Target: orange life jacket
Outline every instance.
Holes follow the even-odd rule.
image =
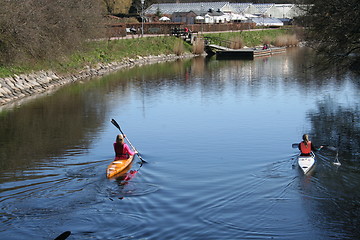
[[[300,144],[300,149],[301,153],[306,154],[310,154],[311,152],[311,142],[310,140],[307,144],[306,146],[304,142],[301,142]]]

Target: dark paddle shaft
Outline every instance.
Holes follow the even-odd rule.
[[[136,154],[141,161],[145,163],[147,163],[140,155],[133,145],[131,143],[127,137],[126,136],[121,129],[119,124],[113,119],[112,118],[111,122],[115,127],[119,129],[119,130],[124,136],[127,141],[133,149],[133,150],[137,152]]]
[[[293,145],[292,143],[292,148],[298,148],[299,144],[298,143],[294,143]]]

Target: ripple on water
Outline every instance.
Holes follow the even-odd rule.
[[[291,158],[287,158],[270,164],[267,163],[260,167],[261,171],[251,173],[235,186],[226,186],[232,188],[232,192],[227,189],[220,189],[207,196],[206,204],[203,204],[196,213],[198,218],[220,237],[222,233],[237,238],[255,239],[272,237],[276,238],[287,239],[301,236],[304,224],[301,221],[301,217],[295,216],[294,203],[296,196],[298,176],[294,176],[288,173],[293,172]],[[278,226],[287,226],[282,229]]]
[[[67,164],[68,170],[66,170],[66,176],[70,178],[93,178],[99,175],[99,173],[103,172],[104,177],[105,175],[105,169],[102,170],[99,168],[103,168],[105,162],[110,162],[112,161],[107,159],[105,160],[95,161],[83,162],[79,163]]]
[[[99,210],[93,209],[93,214],[85,213],[83,215],[79,215],[77,219],[72,219],[65,223],[69,226],[73,226],[72,229],[73,235],[80,239],[133,239],[141,235],[144,227],[149,224],[148,219],[141,214],[130,210],[127,211],[122,208],[121,212],[117,210],[113,207],[108,207],[108,211],[103,209]]]
[[[107,187],[104,194],[110,198],[110,199],[117,198],[129,197],[142,196],[150,194],[155,192],[159,190],[160,188],[159,186],[154,184],[141,182],[130,181],[130,182],[123,183],[125,182],[119,183],[118,181],[116,184],[112,184],[108,186]]]
[[[294,199],[285,197],[267,199],[263,198],[259,199],[253,192],[248,194],[239,194],[232,197],[227,201],[206,207],[199,211],[198,216],[208,227],[210,229],[214,229],[219,234],[224,233],[228,236],[232,235],[237,238],[257,239],[270,237],[287,239],[293,237],[299,236],[302,234],[303,224],[299,218],[297,218],[290,213],[293,212],[291,201]],[[288,214],[278,214],[278,211],[285,213],[288,212]],[[280,229],[279,226],[287,226]]]

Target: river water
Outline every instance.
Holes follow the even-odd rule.
[[[347,72],[340,72],[332,67],[322,68],[314,58],[314,53],[305,48],[289,49],[287,53],[248,61],[238,60],[231,61],[201,58],[137,67],[112,74],[102,78],[74,84],[49,95],[38,98],[20,106],[2,110],[0,114],[0,201],[1,205],[0,239],[53,239],[64,231],[71,231],[70,239],[316,239],[360,239],[360,185],[359,142],[360,137],[359,114],[360,77]],[[109,122],[114,117],[129,139],[148,163],[141,165],[135,162],[132,167],[140,171],[126,185],[119,180],[108,180],[105,175],[106,166],[113,160],[112,144],[119,131]],[[296,165],[297,150],[290,146],[300,141],[303,133],[309,133],[314,143],[332,146],[317,152],[315,169],[305,177]],[[333,164],[339,159],[341,166]]]

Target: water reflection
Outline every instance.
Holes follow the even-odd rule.
[[[42,159],[46,160],[52,157],[58,157],[62,155],[68,157],[78,154],[86,150],[92,139],[91,135],[97,132],[99,128],[99,119],[103,118],[107,108],[103,102],[102,92],[93,92],[89,95],[82,85],[78,85],[73,87],[71,92],[63,91],[58,92],[50,97],[38,99],[21,108],[5,111],[0,116],[0,165],[2,170],[6,171],[7,169],[20,170],[26,167],[31,167],[33,159],[37,159],[37,164],[41,164]],[[101,109],[98,105],[104,105]]]
[[[353,161],[358,161],[360,154],[360,113],[359,105],[351,106],[345,106],[341,105],[331,98],[327,97],[318,103],[315,110],[308,113],[308,117],[311,122],[313,135],[317,138],[317,142],[325,143],[325,144],[336,147],[339,152]]]
[[[248,61],[222,61],[201,58],[137,67],[67,87],[48,97],[40,98],[21,107],[1,113],[0,120],[0,138],[1,186],[0,196],[2,220],[0,226],[0,238],[9,235],[10,239],[35,238],[49,239],[69,229],[75,239],[95,238],[100,239],[128,238],[141,239],[250,239],[296,239],[357,238],[358,186],[359,111],[357,103],[359,86],[354,76],[339,73],[330,68],[324,72],[317,67],[310,50],[289,49],[287,53]],[[127,135],[149,163],[143,165],[135,177],[125,184],[122,178],[115,180],[106,179],[104,171],[113,158],[112,143],[118,131],[110,122],[111,117],[117,119]],[[318,162],[311,176],[304,176],[296,166],[294,156],[298,153],[289,147],[305,132],[310,133],[316,142],[332,145],[337,145],[337,135],[341,135],[339,157],[343,164],[339,167],[333,166],[334,153],[326,148],[317,154]],[[140,165],[134,164],[132,169],[138,169]]]
[[[358,216],[360,209],[359,205],[360,194],[356,189],[360,189],[360,164],[359,160],[360,146],[360,115],[358,103],[352,104],[348,102],[345,105],[338,102],[332,97],[327,96],[317,103],[316,108],[310,111],[307,116],[311,124],[311,132],[314,138],[317,142],[331,146],[323,150],[317,155],[320,162],[312,180],[313,187],[307,189],[306,195],[311,197],[307,199],[305,204],[309,206],[308,213],[313,219],[318,219],[313,223],[322,229],[336,229],[336,238],[347,239],[358,239],[360,235],[358,228],[360,221]],[[342,166],[334,165],[337,152]]]

